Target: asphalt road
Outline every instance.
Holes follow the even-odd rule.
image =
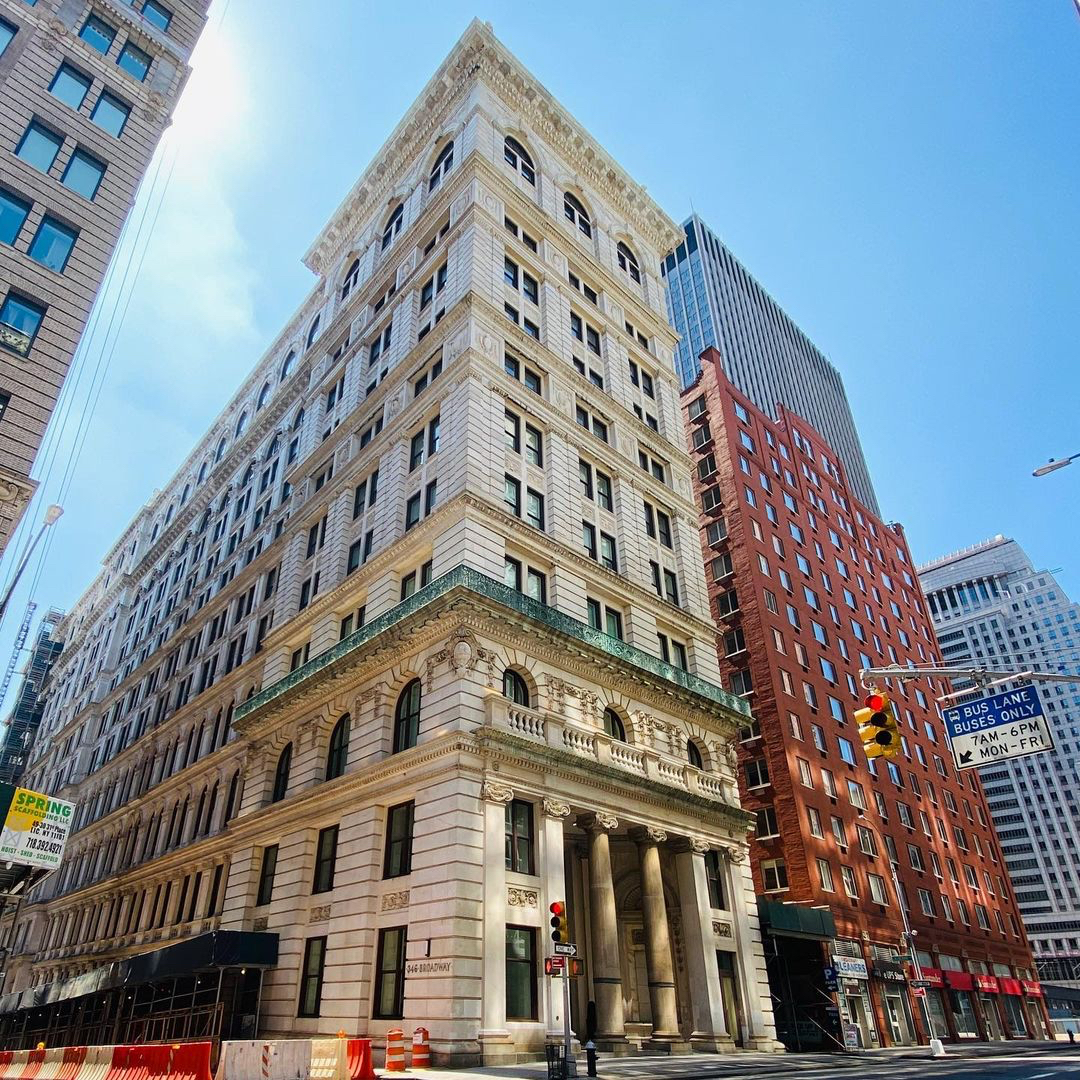
[[[601,1080],[729,1080],[842,1080],[845,1076],[857,1080],[978,1080],[985,1077],[995,1080],[1080,1080],[1080,1048],[1080,1044],[1036,1050],[1018,1047],[989,1054],[933,1059],[925,1055],[883,1056],[874,1055],[842,1057],[817,1055],[787,1055],[775,1060],[775,1065],[758,1058],[750,1065],[748,1061],[707,1059],[696,1056],[669,1059],[603,1060],[598,1070]]]

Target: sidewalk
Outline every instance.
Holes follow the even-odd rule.
[[[599,1055],[598,1070],[601,1077],[624,1077],[640,1080],[648,1075],[648,1063],[656,1066],[656,1076],[679,1076],[679,1063],[695,1066],[693,1074],[751,1076],[759,1072],[789,1072],[793,1074],[827,1065],[839,1071],[858,1068],[873,1060],[925,1060],[929,1067],[964,1058],[990,1057],[1005,1054],[1044,1053],[1056,1049],[1077,1051],[1080,1046],[1058,1041],[1011,1040],[1004,1042],[971,1042],[945,1045],[947,1058],[932,1059],[927,1046],[883,1048],[841,1054],[736,1052],[721,1054],[699,1054],[671,1057],[664,1055],[638,1055],[621,1057],[605,1054]],[[543,1060],[519,1064],[481,1067],[469,1069],[411,1069],[403,1074],[386,1074],[382,1068],[378,1070],[381,1076],[429,1077],[433,1080],[473,1080],[477,1077],[490,1077],[505,1080],[547,1080],[547,1066]],[[579,1077],[584,1077],[586,1069],[584,1052],[578,1056]]]

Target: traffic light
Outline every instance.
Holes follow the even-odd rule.
[[[554,901],[548,906],[551,913],[550,924],[552,928],[551,938],[553,942],[566,944],[570,941],[566,914],[566,906],[564,901]]]
[[[859,727],[859,735],[868,758],[891,757],[900,749],[900,735],[889,698],[883,692],[873,691],[865,697],[864,708],[855,711],[854,718]]]

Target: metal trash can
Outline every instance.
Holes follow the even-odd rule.
[[[550,1043],[546,1047],[547,1069],[548,1080],[567,1080],[565,1049],[563,1045]]]

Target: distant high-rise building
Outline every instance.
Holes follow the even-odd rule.
[[[713,614],[721,628],[719,656],[725,687],[752,702],[753,720],[742,729],[739,756],[743,805],[758,815],[751,855],[779,1037],[792,1049],[834,1046],[838,1020],[857,1027],[861,1046],[905,1045],[927,1036],[920,1002],[909,996],[905,978],[909,958],[899,942],[901,904],[915,930],[935,1035],[947,1039],[1046,1036],[1047,1024],[1041,994],[978,777],[953,769],[934,698],[944,690],[932,681],[886,686],[903,737],[902,752],[891,759],[867,759],[854,714],[864,701],[861,668],[932,663],[938,654],[932,628],[901,526],[885,524],[856,498],[833,448],[803,419],[781,405],[775,422],[725,377],[719,352],[706,350],[699,379],[682,395],[693,454]],[[822,975],[827,965],[838,970],[838,997]]]
[[[189,72],[188,59],[206,21],[207,0],[56,0],[46,3],[0,0],[0,550],[1,554],[36,488],[30,471],[124,223]]]
[[[662,273],[666,279],[669,317],[681,338],[676,350],[676,365],[683,387],[691,385],[700,370],[700,354],[711,345],[720,352],[726,377],[759,408],[777,420],[779,404],[806,419],[826,438],[843,463],[850,487],[862,503],[879,514],[878,504],[840,373],[695,213],[684,222],[685,241],[663,261]]]
[[[1024,923],[1043,979],[1080,984],[1080,778],[1076,764],[1080,745],[1080,684],[1040,682],[1037,687],[1054,734],[1054,751],[985,767],[980,771]],[[1016,541],[1000,536],[924,565],[918,572],[937,631],[944,662],[1008,670],[1033,670],[1080,675],[1080,604],[1072,602],[1049,571],[1036,569]]]

